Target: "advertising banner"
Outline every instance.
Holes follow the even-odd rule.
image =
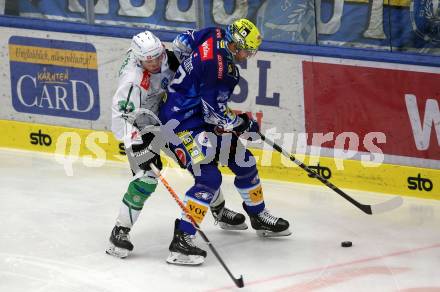
[[[97,57],[95,47],[91,43],[54,40],[16,36],[11,36],[9,40],[9,52],[11,80],[11,94],[13,107],[18,112],[91,120],[97,120],[100,115]]]
[[[316,155],[313,151],[313,133],[333,133],[320,145],[325,149],[319,154],[330,158],[335,156],[324,151],[344,148],[339,146],[357,139],[359,155],[346,158],[363,161],[361,155],[371,154],[371,160],[378,156],[370,153],[383,154],[383,163],[435,168],[440,169],[439,148],[439,82],[440,68],[434,67],[289,54],[261,51],[256,56],[238,65],[241,78],[231,97],[230,105],[233,110],[250,114],[259,122],[263,132],[272,131],[272,135],[268,136],[292,153]],[[111,125],[111,101],[117,86],[118,74],[125,53],[130,44],[129,39],[111,37],[0,27],[1,41],[0,46],[6,53],[0,59],[0,67],[5,69],[0,80],[0,119],[78,128],[108,131]],[[39,143],[49,143],[44,131],[40,133],[35,131]],[[261,143],[257,147],[264,148],[265,144]],[[171,43],[164,43],[169,48]]]
[[[118,161],[127,162],[126,154],[122,143],[114,139],[111,132],[46,125],[42,124],[0,120],[0,147],[42,152],[53,154],[51,162],[58,167],[57,174],[62,175],[73,176],[81,173],[84,168],[79,167],[79,163],[92,168],[107,167],[106,161]],[[304,162],[311,169],[340,188],[357,189],[373,192],[403,195],[414,197],[440,200],[439,186],[440,182],[440,170],[418,168],[406,166],[383,164],[374,168],[365,167],[357,160],[345,160],[343,169],[339,169],[333,158],[325,157],[305,157]],[[260,177],[271,179],[322,186],[320,181],[277,152],[255,149],[251,149],[257,161]],[[177,163],[165,155],[161,155],[164,169],[168,167],[178,167]],[[223,174],[233,174],[227,167],[220,167]],[[264,158],[271,157],[270,163]]]
[[[144,27],[148,26],[151,29],[162,29],[182,31],[191,28],[196,28],[196,8],[195,1],[189,0],[176,0],[162,1],[150,0],[146,1],[108,0],[95,1],[95,22],[100,24],[133,26],[138,27]],[[80,21],[85,22],[85,8],[86,4],[84,0],[77,0],[59,1],[55,4],[49,1],[37,1],[20,0],[20,8],[17,14],[27,17],[39,17],[51,19],[73,21]],[[230,1],[216,0],[210,1],[204,0],[204,7],[205,22],[206,26],[225,25],[239,18],[253,18],[260,6],[265,0],[247,1],[240,0]]]
[[[351,47],[372,48],[395,51],[407,51],[440,54],[440,30],[438,1],[422,0],[391,0],[387,3],[383,1],[348,1],[338,0],[336,1],[320,1],[320,16],[318,20],[318,43]]]
[[[233,1],[215,0],[204,0],[203,26],[224,26],[239,18],[248,18],[255,22],[261,31],[266,41],[365,48],[371,48],[388,51],[411,51],[425,53],[440,54],[440,42],[439,1],[425,0],[392,0],[388,1],[376,0],[371,1],[363,0],[343,1],[302,0],[280,1],[259,0],[253,1],[237,0]],[[95,2],[95,23],[102,24],[130,26],[179,31],[196,28],[197,21],[195,1],[188,0],[152,1],[100,0]],[[28,17],[38,17],[57,20],[78,21],[85,22],[85,0],[57,1],[38,1],[20,0],[18,15]]]
[[[347,148],[348,140],[357,144],[358,151],[375,152],[380,148],[384,154],[440,160],[440,74],[422,72],[324,63],[303,61],[305,117],[306,132],[311,133],[333,133],[321,146],[332,148]],[[308,144],[312,146],[313,140],[309,139]],[[342,139],[339,144],[337,137]]]
[[[117,88],[118,74],[125,53],[130,44],[130,39],[52,32],[48,33],[43,31],[5,28],[0,27],[1,40],[0,45],[7,53],[0,60],[0,65],[4,70],[4,78],[0,79],[0,89],[2,105],[0,109],[0,119],[7,119],[102,130],[110,130],[112,98]],[[279,132],[292,132],[296,129],[303,131],[302,107],[297,107],[296,104],[302,104],[302,90],[300,86],[300,75],[295,73],[301,71],[301,64],[298,58],[287,54],[278,54],[262,51],[249,61],[238,64],[241,78],[231,97],[231,107],[238,112],[246,112],[255,117],[264,129],[276,127]],[[279,70],[283,70],[291,74],[278,74]],[[164,42],[165,46],[170,47],[169,43]],[[70,41],[61,41],[67,37]],[[33,37],[27,37],[31,33]]]

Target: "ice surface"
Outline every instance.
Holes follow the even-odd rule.
[[[233,283],[209,250],[205,263],[197,268],[168,265],[165,261],[172,236],[174,218],[180,214],[179,208],[162,185],[147,202],[141,215],[131,234],[135,248],[130,257],[123,260],[108,256],[104,251],[131,174],[126,163],[108,163],[100,167],[86,167],[80,160],[73,165],[73,176],[67,176],[62,165],[49,155],[2,149],[0,153],[0,292],[44,291],[65,292],[116,291],[251,291],[440,291],[440,201],[406,198],[402,208],[386,213],[370,216],[363,213],[326,187],[262,180],[267,206],[275,216],[281,216],[290,221],[293,235],[285,238],[258,238],[252,229],[233,232],[220,230],[209,213],[201,226],[236,277],[242,273],[246,284],[244,289],[234,288]],[[179,194],[183,194],[193,181],[185,171],[168,168],[164,175]],[[242,211],[241,200],[233,185],[233,178],[225,175],[222,187],[229,208]],[[390,198],[386,196],[350,190],[344,190],[362,203],[377,203]],[[341,248],[340,243],[347,240],[354,242],[351,248]],[[208,250],[207,246],[199,239],[199,245]]]

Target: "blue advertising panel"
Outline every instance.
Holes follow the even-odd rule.
[[[100,115],[100,109],[96,51],[93,45],[89,43],[44,39],[16,36],[12,36],[9,40],[9,55],[10,61],[12,105],[17,112],[90,120],[97,120]]]
[[[190,28],[196,28],[196,20],[195,1],[191,0],[150,1],[142,0],[100,0],[95,2],[95,19],[96,23],[113,25],[125,25],[137,27],[148,27],[152,29],[161,29],[182,30]],[[20,16],[39,17],[53,19],[85,22],[85,14],[86,0],[81,0],[57,1],[58,3],[52,4],[53,1],[38,1],[20,0]],[[235,1],[204,1],[204,21],[206,26],[221,26],[226,24],[235,19],[246,17],[251,19],[255,17],[256,12],[264,0],[246,1],[235,0]]]

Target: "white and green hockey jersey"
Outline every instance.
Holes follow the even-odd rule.
[[[171,81],[173,77],[178,63],[172,52],[167,51],[164,55],[160,73],[153,74],[142,68],[141,64],[133,55],[129,49],[119,72],[118,87],[113,97],[112,108],[112,122],[111,129],[115,137],[119,140],[124,142],[126,147],[131,146],[126,143],[135,144],[142,143],[141,137],[138,137],[137,132],[147,126],[152,125],[157,125],[159,121],[154,116],[158,116],[160,106],[168,85]],[[155,115],[136,115],[139,111],[139,109],[147,109]],[[136,121],[129,118],[134,116],[136,116]]]

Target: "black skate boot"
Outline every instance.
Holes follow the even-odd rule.
[[[258,236],[265,237],[272,237],[287,236],[291,234],[291,232],[289,229],[289,222],[281,218],[273,216],[266,208],[258,214],[248,214],[251,222],[251,226],[255,229]],[[243,207],[247,213],[247,207],[243,201]]]
[[[245,222],[245,216],[242,214],[229,209],[225,207],[225,202],[223,201],[220,205],[215,207],[211,207],[211,211],[213,216],[215,220],[215,224],[218,223],[221,228],[225,230],[244,230],[249,228]]]
[[[133,249],[133,245],[130,241],[129,232],[130,232],[130,228],[119,226],[115,226],[111,232],[110,241],[110,246],[107,248],[106,253],[120,258],[126,258]]]
[[[206,251],[203,250],[194,245],[193,240],[194,236],[179,230],[178,227],[180,220],[176,218],[175,223],[174,234],[173,239],[169,247],[170,253],[166,261],[171,264],[186,265],[199,265],[203,263],[205,258],[207,255]]]

